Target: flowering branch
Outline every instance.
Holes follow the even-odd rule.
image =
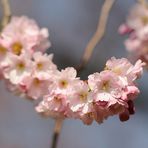
[[[21,17],[12,17],[8,25],[6,25],[2,31],[0,38],[0,79],[4,80],[9,90],[16,94],[30,99],[37,100],[43,98],[35,108],[35,109],[39,114],[49,116],[57,119],[55,125],[52,144],[52,148],[56,148],[62,124],[62,119],[69,118],[80,119],[85,124],[89,125],[94,121],[101,123],[110,116],[119,115],[120,121],[127,121],[131,115],[135,113],[133,101],[140,92],[134,81],[142,75],[144,63],[139,59],[133,66],[126,58],[118,59],[114,57],[107,61],[104,71],[96,72],[88,76],[88,79],[84,81],[77,77],[77,71],[72,67],[68,67],[59,71],[56,65],[52,61],[53,55],[44,53],[50,46],[50,41],[48,40],[49,34],[47,28],[39,28],[35,21],[25,16]],[[107,22],[109,12],[115,0],[105,0],[101,13],[97,31],[96,32],[88,44],[82,58],[82,63],[78,70],[79,73],[88,62],[95,46],[102,38],[104,34]],[[147,20],[144,17],[144,24]]]
[[[108,16],[112,6],[115,1],[116,0],[105,0],[104,5],[102,7],[100,18],[98,23],[98,27],[95,33],[91,39],[88,43],[84,51],[84,53],[82,57],[81,64],[77,67],[77,71],[79,72],[83,69],[90,59],[92,54],[93,50],[97,44],[102,39],[105,32],[105,30],[107,22]],[[55,126],[53,135],[52,144],[52,148],[56,148],[57,143],[61,128],[62,124],[62,120],[57,119],[55,122]]]
[[[11,16],[11,12],[10,7],[9,0],[1,0],[1,2],[3,9],[3,18],[1,24],[1,28],[5,27],[9,21]]]
[[[115,1],[116,0],[105,0],[105,1],[102,7],[100,17],[98,24],[97,30],[96,31],[93,36],[88,43],[84,51],[84,52],[83,56],[81,60],[81,64],[80,64],[77,69],[79,72],[82,68],[83,69],[90,59],[93,51],[97,44],[100,42],[104,35],[106,27],[109,14],[110,11]]]

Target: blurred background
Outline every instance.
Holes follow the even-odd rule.
[[[68,66],[76,66],[80,61],[81,56],[87,43],[92,36],[96,29],[99,15],[104,0],[10,0],[12,12],[13,15],[26,15],[36,20],[41,27],[48,27],[50,34],[50,39],[52,43],[52,47],[48,51],[48,53],[55,53],[54,61],[58,66],[60,68],[64,68]],[[64,122],[58,144],[58,148],[141,148],[148,148],[148,100],[147,96],[148,72],[145,71],[143,76],[138,83],[141,93],[136,102],[136,114],[131,117],[129,121],[122,123],[119,121],[118,117],[111,117],[102,124],[93,123],[91,126],[85,126],[80,120],[66,120]],[[0,84],[0,148],[48,148],[51,143],[54,124],[54,120],[50,119],[44,119],[35,112],[33,103],[21,98],[15,96],[7,91],[2,82]],[[123,44],[125,37],[119,35],[117,32],[119,25],[124,22],[129,9],[135,2],[135,0],[118,0],[113,7],[109,18],[105,36],[104,38],[95,49],[91,59],[88,65],[81,75],[84,80],[90,74],[97,71],[101,71],[107,59],[113,56],[119,57],[126,57],[128,56]],[[0,16],[2,16],[2,11],[0,8]]]

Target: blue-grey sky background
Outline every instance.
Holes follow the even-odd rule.
[[[48,51],[48,53],[54,53],[54,61],[58,66],[60,68],[64,68],[68,66],[76,66],[79,62],[84,49],[87,43],[93,34],[95,32],[102,4],[104,0],[10,0],[12,9],[12,14],[17,16],[26,15],[36,20],[41,27],[48,27],[50,34],[50,39],[52,43],[52,47]],[[84,126],[80,120],[65,120],[63,126],[58,145],[58,148],[142,148],[148,148],[148,102],[147,93],[148,73],[146,70],[142,78],[138,83],[141,93],[136,101],[136,114],[130,118],[130,120],[124,123],[119,122],[118,117],[111,117],[102,124],[93,123],[91,126]],[[0,148],[48,148],[51,143],[52,133],[54,125],[54,120],[50,119],[44,119],[35,112],[33,103],[21,98],[15,96],[7,91],[1,81],[0,86]],[[113,56],[120,57],[127,57],[128,55],[123,44],[125,37],[119,35],[117,32],[119,25],[125,21],[125,18],[128,13],[129,9],[135,2],[135,0],[117,0],[110,14],[105,36],[104,38],[95,49],[91,59],[86,69],[82,74],[82,78],[86,79],[88,75],[94,72],[99,71],[104,67],[106,60]]]

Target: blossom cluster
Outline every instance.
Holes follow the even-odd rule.
[[[33,100],[38,100],[39,104],[35,108],[38,113],[55,118],[70,118],[81,119],[86,124],[91,124],[94,120],[101,124],[108,116],[119,115],[121,121],[128,120],[130,115],[135,113],[133,101],[140,92],[135,81],[142,75],[144,63],[139,59],[133,66],[126,58],[117,59],[114,57],[107,61],[104,70],[99,73],[97,72],[88,76],[88,80],[81,80],[77,75],[77,71],[72,66],[61,70],[58,70],[56,65],[52,62],[53,54],[49,55],[43,52],[51,45],[48,39],[49,34],[47,28],[40,29],[37,25],[35,21],[25,16],[20,17],[12,17],[10,22],[2,31],[0,37],[0,76],[5,82],[10,91],[16,94]]]
[[[127,40],[126,38],[125,45],[127,50],[132,54],[134,58],[139,59],[139,58],[147,64],[148,64],[148,8],[147,4],[136,4],[131,10],[127,18],[126,23],[121,25],[119,28],[119,33],[124,34],[129,34],[129,38]]]

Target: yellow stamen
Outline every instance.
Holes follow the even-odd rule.
[[[66,80],[62,80],[60,81],[60,85],[62,88],[66,88],[68,86],[68,82]]]
[[[23,46],[22,45],[20,42],[16,42],[12,44],[11,49],[12,47],[12,52],[17,55],[20,55],[22,51]]]
[[[42,70],[43,68],[43,64],[41,63],[37,63],[37,68],[38,70]]]
[[[88,94],[85,92],[81,92],[79,95],[81,101],[86,101],[87,97]]]
[[[7,51],[7,49],[1,45],[0,46],[0,54],[5,55]]]
[[[34,78],[33,81],[33,83],[35,86],[39,86],[41,82],[38,78]]]
[[[108,91],[109,87],[109,81],[104,81],[102,85],[102,90],[107,91]]]
[[[25,64],[22,62],[21,62],[17,64],[17,68],[19,71],[23,71],[25,68]]]
[[[148,23],[148,16],[142,16],[141,18],[143,25],[147,25]]]
[[[61,103],[61,99],[58,97],[54,97],[54,98],[57,103]]]
[[[121,74],[121,68],[119,67],[115,67],[114,69],[113,67],[113,72],[119,75]]]

